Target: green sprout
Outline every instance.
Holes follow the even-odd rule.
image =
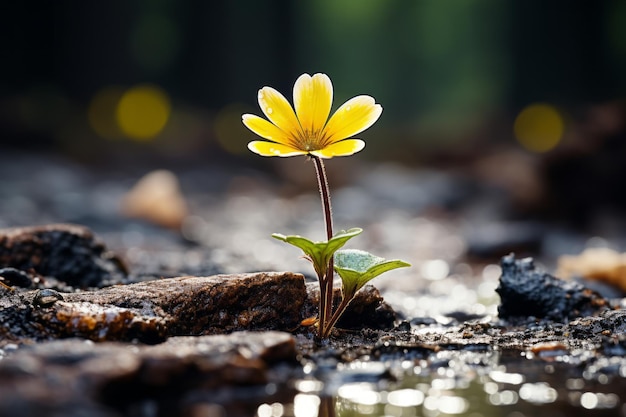
[[[398,260],[387,261],[363,251],[349,250],[340,251],[347,241],[363,231],[359,228],[354,228],[334,234],[329,188],[323,160],[340,156],[348,156],[358,152],[364,148],[365,142],[351,137],[369,128],[381,116],[382,108],[371,96],[359,95],[341,105],[329,119],[332,104],[333,88],[329,77],[320,73],[312,75],[303,74],[296,81],[293,92],[294,108],[281,93],[270,87],[264,87],[258,91],[258,104],[268,120],[252,114],[243,114],[242,119],[245,126],[264,139],[250,142],[247,147],[253,152],[263,156],[289,157],[299,155],[306,155],[314,162],[325,221],[327,239],[323,241],[313,241],[297,235],[272,234],[273,237],[298,247],[304,252],[304,257],[312,263],[319,280],[320,294],[318,320],[318,335],[320,339],[329,337],[334,326],[360,288],[372,279],[384,272],[397,268],[411,266],[406,262]],[[342,278],[342,302],[333,312],[333,283],[335,270]]]
[[[299,248],[305,253],[305,258],[312,262],[317,275],[324,277],[327,273],[328,267],[333,256],[336,251],[345,245],[348,240],[362,232],[361,228],[353,228],[346,231],[342,230],[328,241],[320,241],[314,242],[298,235],[291,235],[287,236],[275,233],[271,236],[283,241]]]
[[[326,333],[322,337],[328,336],[330,332],[342,314],[356,295],[357,292],[368,282],[383,273],[391,270],[403,267],[409,267],[410,264],[401,260],[387,260],[383,258],[375,256],[365,251],[352,249],[337,251],[334,256],[334,269],[342,279],[342,301],[329,321]]]
[[[301,249],[305,253],[304,257],[312,263],[318,277],[320,289],[319,314],[318,320],[320,337],[324,337],[324,332],[327,326],[326,324],[331,317],[332,313],[333,285],[334,272],[333,271],[333,257],[336,251],[342,247],[348,240],[362,232],[361,228],[353,228],[346,231],[342,231],[337,234],[327,241],[321,241],[315,242],[297,235],[286,236],[279,234],[272,234],[273,237],[291,244]]]

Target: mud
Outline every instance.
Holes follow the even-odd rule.
[[[565,366],[570,375],[587,379],[620,378],[626,367],[626,311],[619,308],[619,302],[608,300],[580,284],[561,280],[535,267],[531,259],[503,258],[501,264],[499,317],[467,313],[449,314],[445,323],[432,317],[404,317],[394,311],[372,285],[362,289],[327,342],[315,340],[315,326],[301,326],[302,320],[315,315],[318,294],[316,283],[306,283],[304,275],[288,272],[267,272],[175,277],[129,283],[128,273],[88,229],[67,224],[4,231],[0,238],[3,243],[4,287],[0,288],[0,414],[16,416],[45,415],[135,416],[141,415],[252,415],[267,402],[293,403],[303,381],[319,381],[322,387],[313,392],[324,400],[338,393],[338,387],[357,382],[382,386],[407,379],[405,364],[421,375],[451,371],[459,378],[479,364],[489,372],[497,372],[499,364],[491,358],[522,357]],[[57,244],[66,249],[51,249]],[[341,290],[335,289],[336,300]]]

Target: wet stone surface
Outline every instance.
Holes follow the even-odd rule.
[[[184,337],[173,337],[158,345],[131,345],[107,342],[99,343],[77,339],[53,341],[22,348],[0,362],[0,414],[21,416],[34,415],[46,415],[64,410],[72,416],[84,412],[90,415],[115,415],[128,412],[145,401],[157,398],[163,406],[176,410],[181,410],[191,405],[195,397],[226,386],[263,386],[270,383],[279,384],[297,375],[295,344],[291,334],[267,331],[263,332],[237,332],[227,335]]]

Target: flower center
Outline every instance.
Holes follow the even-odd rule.
[[[297,145],[298,149],[305,151],[314,151],[318,150],[323,149],[324,146],[319,136],[321,132],[310,130],[304,130],[300,136],[296,140]]]

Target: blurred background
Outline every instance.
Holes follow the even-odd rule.
[[[520,215],[564,220],[573,225],[584,226],[601,211],[621,214],[626,205],[623,181],[626,177],[625,107],[626,89],[626,2],[618,0],[584,1],[539,1],[464,0],[456,2],[377,0],[258,1],[254,0],[218,1],[131,0],[127,1],[35,1],[7,2],[1,6],[0,153],[55,153],[84,165],[109,169],[130,164],[150,167],[203,165],[216,166],[250,166],[290,178],[295,175],[293,162],[253,156],[245,146],[255,136],[241,125],[241,113],[259,113],[255,92],[265,84],[276,88],[291,99],[292,84],[301,73],[326,72],[335,84],[335,107],[357,94],[371,94],[385,109],[378,123],[360,136],[368,143],[356,162],[342,158],[340,170],[351,170],[351,164],[386,161],[410,168],[442,170],[505,189]]]

